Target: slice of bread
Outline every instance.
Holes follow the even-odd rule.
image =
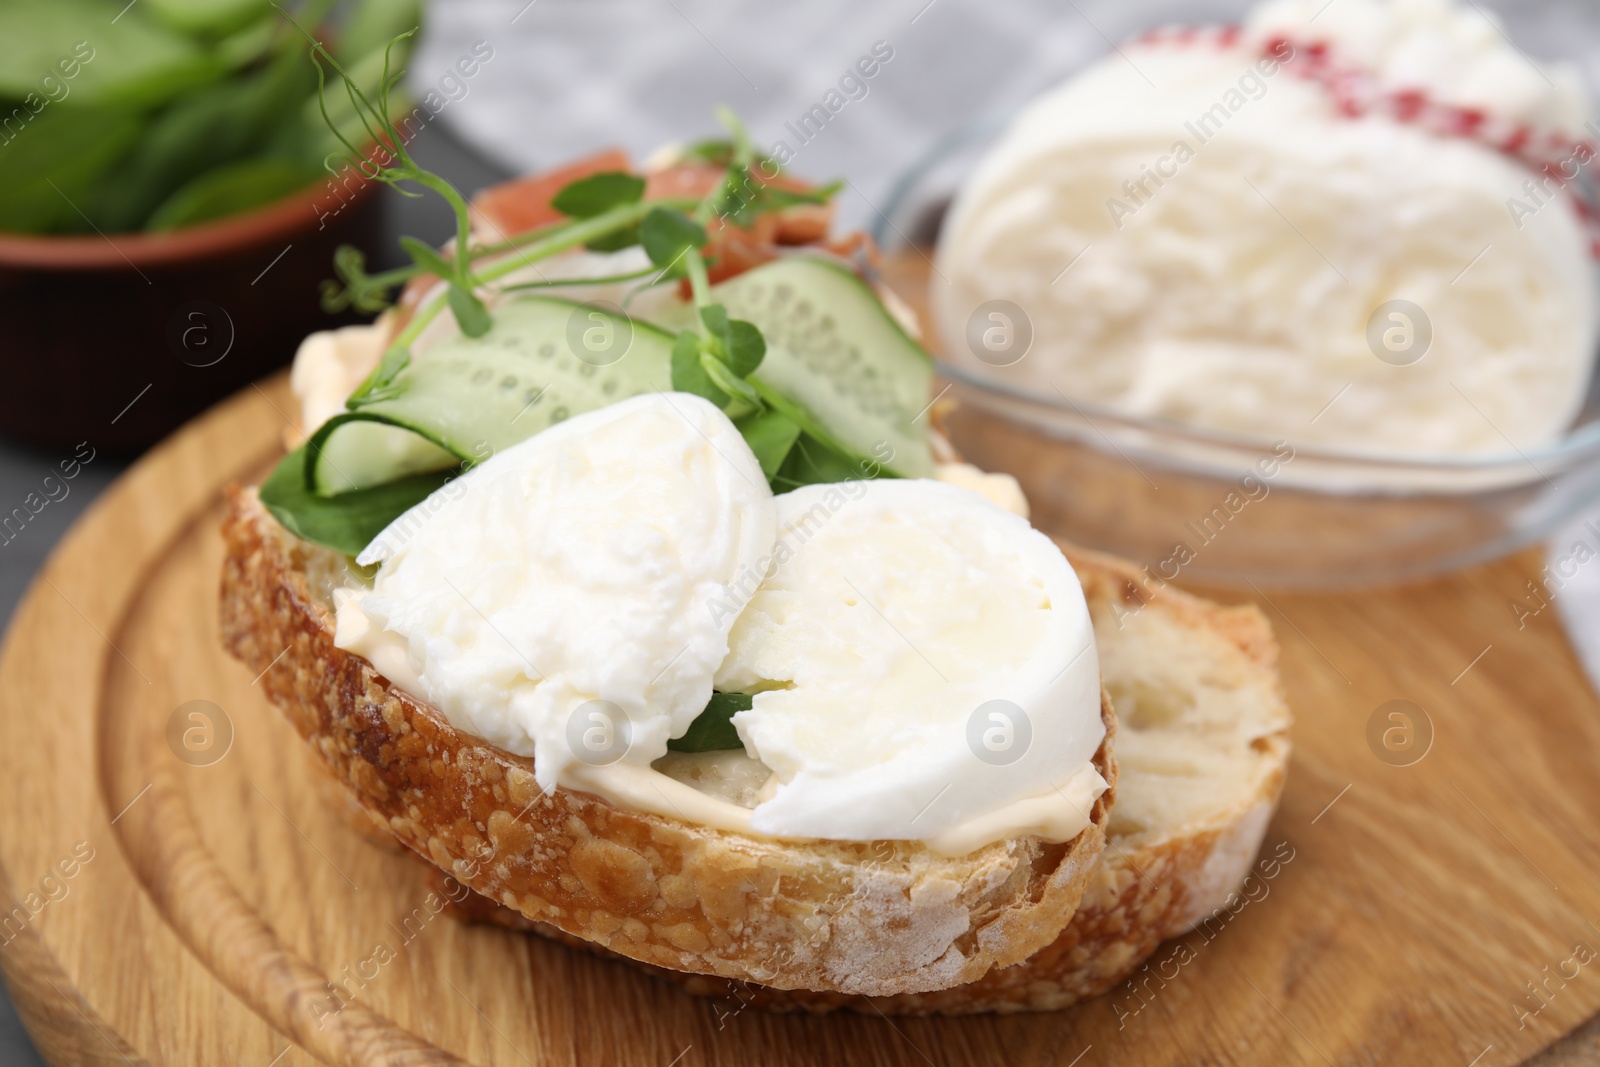
[[[1103,678],[1120,718],[1117,748],[1120,778],[1106,845],[1075,918],[1057,939],[1021,964],[996,969],[972,984],[928,993],[871,998],[770,988],[650,969],[696,993],[769,1009],[821,1011],[842,1007],[884,1014],[1001,1012],[1058,1009],[1109,990],[1133,973],[1162,940],[1182,934],[1222,907],[1250,871],[1285,778],[1290,718],[1276,670],[1276,646],[1266,619],[1253,607],[1225,607],[1155,584],[1127,562],[1067,547],[1094,619]],[[453,911],[463,920],[494,923],[556,936],[548,927],[517,923],[491,901],[467,898]]]
[[[1226,607],[1153,583],[1129,562],[1069,548],[1094,619],[1104,683],[1120,716],[1117,752],[1121,776],[1105,849],[1075,918],[1056,941],[1021,964],[997,969],[971,985],[927,994],[874,999],[866,1010],[907,1013],[1054,1010],[1109,990],[1132,974],[1162,941],[1188,931],[1225,902],[1250,873],[1288,771],[1290,717],[1276,666],[1277,648],[1266,618],[1253,606]]]
[[[541,794],[530,761],[453,728],[437,710],[393,687],[364,660],[333,645],[332,589],[349,581],[345,557],[296,538],[275,522],[251,490],[234,490],[223,531],[227,550],[221,589],[221,630],[225,647],[261,676],[261,686],[370,817],[410,849],[490,900],[629,959],[677,971],[786,988],[879,996],[924,992],[976,981],[991,969],[1017,963],[1055,940],[1078,906],[1104,844],[1116,777],[1110,702],[1102,702],[1107,733],[1094,764],[1112,786],[1093,807],[1090,826],[1069,843],[1051,844],[1030,836],[997,842],[959,858],[940,856],[917,842],[778,841],[722,831],[615,806],[597,797],[563,789]]]

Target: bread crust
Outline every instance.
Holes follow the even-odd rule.
[[[414,852],[489,900],[615,954],[658,968],[787,989],[885,997],[975,982],[991,969],[1017,963],[1052,941],[1073,916],[1101,852],[1115,788],[1114,719],[1106,699],[1102,711],[1108,730],[1094,763],[1111,786],[1091,811],[1091,825],[1070,843],[1050,844],[1033,837],[996,842],[961,858],[942,857],[916,842],[779,842],[616,807],[601,798],[561,788],[544,795],[535,782],[532,762],[455,729],[435,710],[392,686],[363,659],[337,648],[323,581],[342,568],[342,557],[289,535],[262,507],[253,489],[230,492],[221,593],[223,645],[247,665],[324,764],[376,822]]]
[[[1125,561],[1063,545],[1077,572],[1097,622],[1146,609],[1163,613],[1181,627],[1220,636],[1237,656],[1234,667],[1250,676],[1279,701],[1279,728],[1253,743],[1267,767],[1253,796],[1198,823],[1144,842],[1110,840],[1091,876],[1089,887],[1074,917],[1058,938],[1019,964],[996,968],[976,982],[942,990],[882,997],[845,996],[823,991],[785,990],[651,968],[652,972],[700,996],[731,999],[743,1006],[818,1013],[844,1008],[875,1014],[958,1014],[1054,1010],[1103,993],[1130,977],[1163,940],[1183,934],[1224,904],[1250,871],[1284,782],[1289,752],[1287,711],[1276,669],[1277,647],[1267,620],[1253,606],[1225,607],[1157,583]],[[468,900],[456,912],[463,920],[504,924],[507,917],[489,901]],[[549,936],[558,936],[537,924],[519,927]]]

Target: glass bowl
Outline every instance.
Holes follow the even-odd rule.
[[[1146,566],[1153,580],[1284,588],[1339,589],[1413,580],[1470,566],[1541,540],[1600,498],[1600,390],[1594,381],[1578,420],[1556,445],[1498,455],[1423,459],[1225,434],[1120,412],[1101,405],[1016,388],[939,359],[943,399],[956,401],[940,412],[940,427],[966,461],[1016,476],[1027,496],[1036,526],[1082,545],[1127,557]],[[871,232],[884,252],[883,280],[920,313],[925,312],[932,254],[942,218],[958,185],[1004,128],[1004,116],[988,115],[953,132],[900,176],[877,215]],[[931,315],[922,314],[927,342],[938,359],[941,342]]]

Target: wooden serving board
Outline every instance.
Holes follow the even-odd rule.
[[[781,1016],[688,997],[669,985],[551,942],[436,917],[420,866],[354,831],[322,791],[299,739],[217,641],[218,509],[224,486],[257,477],[275,457],[289,402],[282,378],[239,395],[187,428],[128,472],[63,543],[16,615],[0,666],[0,895],[23,909],[3,930],[0,964],[29,1029],[52,1064],[624,1065],[867,1064],[899,1065],[1432,1064],[1484,1067],[1522,1062],[1600,1010],[1600,854],[1600,708],[1548,610],[1520,630],[1507,604],[1539,566],[1530,554],[1430,584],[1349,596],[1268,595],[1296,720],[1294,765],[1265,852],[1291,858],[1219,929],[1165,945],[1140,983],[1060,1014],[952,1019]],[[1409,767],[1382,761],[1367,740],[1373,711],[1393,699],[1411,700],[1432,720],[1432,746]],[[348,1006],[325,1015],[331,981]]]

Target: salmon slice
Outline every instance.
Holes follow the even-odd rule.
[[[550,205],[553,198],[570,183],[597,173],[632,171],[627,153],[615,147],[539,174],[513,179],[481,191],[472,200],[474,228],[505,239],[565,220],[566,216]],[[799,204],[759,216],[749,229],[730,225],[716,218],[706,227],[711,237],[706,249],[709,279],[716,284],[777,258],[783,246],[821,245],[831,251],[845,251],[826,244],[833,220],[832,204]],[[685,160],[646,174],[645,199],[701,199],[713,192],[724,179],[725,167],[701,160]],[[399,298],[396,330],[402,326],[438,279],[431,274],[410,279]],[[816,186],[780,173],[771,177],[753,176],[752,184],[796,192],[809,192]]]

